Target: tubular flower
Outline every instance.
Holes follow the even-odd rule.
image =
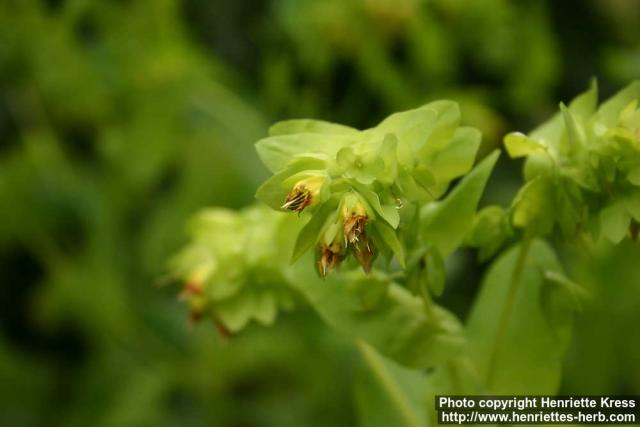
[[[365,205],[360,196],[353,193],[348,193],[343,200],[341,211],[341,217],[344,236],[359,263],[360,263],[364,271],[368,273],[371,269],[374,253],[373,245],[366,233],[366,228],[369,222],[369,216]]]
[[[318,272],[323,278],[329,273],[339,267],[345,256],[344,248],[338,240],[337,240],[329,244],[321,243],[319,250],[319,257],[317,261],[317,266]]]
[[[302,180],[296,183],[290,192],[286,196],[282,209],[288,210],[300,213],[307,207],[317,204],[323,186],[326,180],[326,177],[320,176],[314,176]]]

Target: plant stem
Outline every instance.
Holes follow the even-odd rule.
[[[412,408],[407,397],[384,365],[381,358],[371,346],[361,340],[356,341],[358,349],[361,354],[363,359],[386,393],[391,401],[398,411],[406,427],[422,427],[422,424]]]
[[[531,242],[530,236],[525,236],[522,241],[514,269],[512,273],[510,285],[508,289],[506,298],[498,325],[498,329],[490,357],[487,374],[487,388],[491,391],[496,372],[498,355],[501,347],[505,338],[512,312],[520,281],[526,262]]]

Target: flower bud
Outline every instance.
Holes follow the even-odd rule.
[[[374,257],[374,253],[373,246],[366,234],[366,227],[369,222],[369,217],[366,206],[360,196],[354,193],[350,193],[344,197],[341,209],[341,218],[343,226],[343,231],[345,238],[352,249],[357,259],[363,268],[364,271],[368,273],[371,269],[372,261]]]
[[[312,176],[296,182],[292,190],[286,195],[285,202],[282,206],[283,209],[301,213],[306,207],[314,205],[318,202],[320,193],[326,181],[326,176]]]
[[[329,245],[323,243],[320,246],[320,254],[317,263],[317,268],[320,275],[324,277],[339,266],[345,257],[344,252],[344,248],[339,243],[335,242]]]
[[[319,256],[317,262],[317,269],[321,277],[325,277],[329,273],[338,267],[346,256],[346,249],[340,228],[340,224],[336,223],[331,223],[324,231],[320,241],[319,250]]]

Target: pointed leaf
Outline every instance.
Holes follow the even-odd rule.
[[[459,246],[470,228],[479,202],[490,174],[499,156],[499,151],[494,151],[469,173],[442,201],[429,204],[421,210],[422,232],[422,238],[437,247],[443,257],[447,256]]]
[[[555,324],[550,325],[547,311],[543,306],[544,272],[551,271],[562,274],[562,270],[552,249],[541,240],[534,240],[525,258],[519,261],[521,246],[513,247],[493,263],[484,279],[478,296],[470,313],[468,324],[469,350],[475,357],[478,371],[482,377],[488,379],[488,392],[495,394],[555,394],[560,384],[564,356],[571,336],[573,312],[570,308],[556,304],[558,298],[566,298],[562,292],[549,295],[551,300],[544,303],[563,311],[554,313]],[[513,285],[514,271],[521,262],[522,270],[518,283]],[[503,314],[507,304],[511,304],[510,315],[505,319]],[[515,286],[514,299],[509,298],[510,289]],[[500,341],[496,341],[500,330],[504,331]]]
[[[320,120],[306,119],[292,119],[290,120],[280,121],[269,128],[269,135],[274,136],[294,134],[305,133],[313,133],[337,135],[357,136],[359,132],[358,130],[347,126]]]
[[[256,149],[261,160],[271,172],[276,173],[289,166],[292,161],[301,156],[311,157],[312,156],[327,160],[335,158],[336,154],[340,149],[353,143],[357,138],[353,136],[329,134],[301,133],[290,135],[281,135],[264,138],[256,143]]]

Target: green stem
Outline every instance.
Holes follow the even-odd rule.
[[[373,348],[362,340],[357,340],[356,342],[358,349],[361,354],[363,359],[384,390],[388,396],[391,402],[396,408],[406,427],[423,427],[418,417],[412,409],[407,397],[384,365],[381,358]]]
[[[522,241],[520,249],[512,275],[510,284],[499,322],[495,340],[489,360],[487,375],[487,387],[491,391],[496,372],[498,355],[504,341],[512,313],[515,300],[528,255],[531,242],[531,237],[525,236]]]

